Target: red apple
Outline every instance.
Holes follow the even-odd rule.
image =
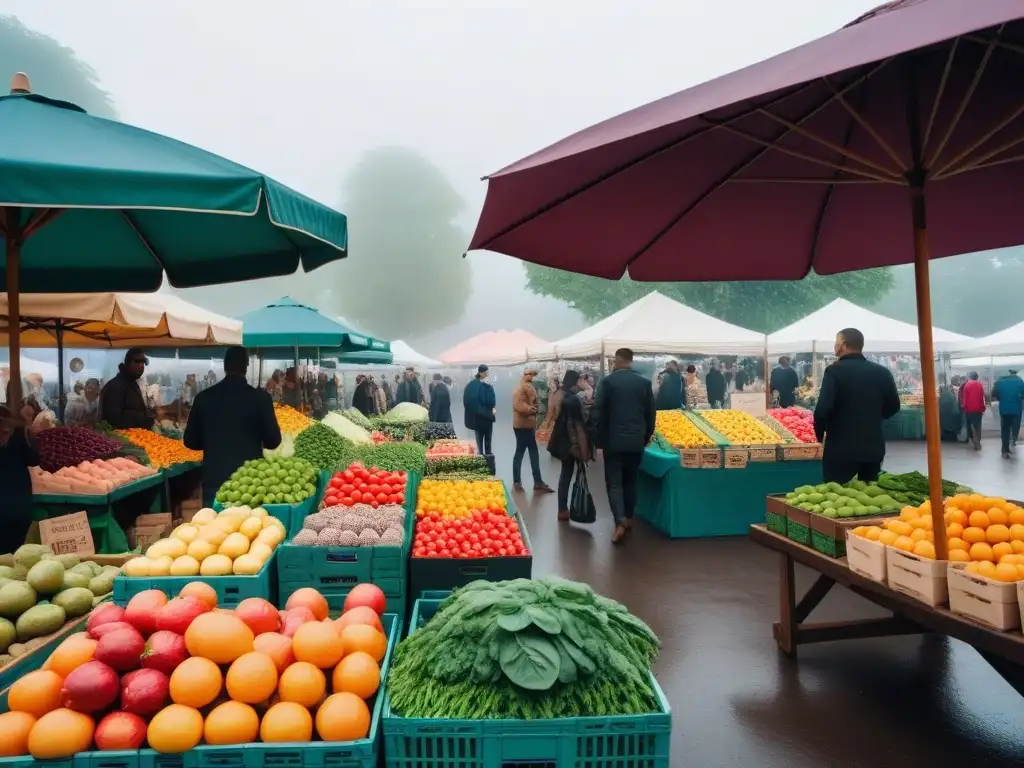
[[[94,734],[94,740],[97,748],[102,751],[129,750],[140,749],[145,741],[147,730],[147,722],[137,715],[131,713],[118,711],[109,713],[97,724]]]

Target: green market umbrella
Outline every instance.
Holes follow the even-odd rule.
[[[248,348],[266,349],[273,348],[301,349],[308,347],[322,350],[327,349],[337,354],[366,350],[370,351],[389,352],[390,346],[388,342],[375,339],[352,329],[348,326],[321,313],[316,308],[299,303],[290,297],[284,297],[269,305],[249,312],[239,318],[243,324],[243,344]]]
[[[165,273],[172,286],[187,287],[293,274],[301,265],[307,272],[347,255],[347,222],[345,216],[243,166],[187,144],[123,123],[89,115],[76,105],[30,93],[28,78],[20,73],[13,77],[11,95],[0,97],[0,267],[7,288],[10,317],[19,318],[19,292],[157,291]],[[15,334],[11,336],[12,395],[20,395],[20,346]]]

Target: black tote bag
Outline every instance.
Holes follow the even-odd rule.
[[[585,463],[578,463],[570,501],[570,521],[587,525],[596,522],[596,506],[589,489]]]

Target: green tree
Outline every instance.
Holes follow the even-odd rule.
[[[890,271],[882,269],[832,276],[811,275],[800,281],[711,282],[699,283],[641,283],[625,278],[615,281],[574,274],[531,264],[526,264],[527,288],[534,293],[562,300],[577,310],[589,321],[600,320],[655,290],[690,307],[742,327],[766,333],[778,330],[840,297],[865,305],[874,303],[891,288],[892,282]]]
[[[117,114],[111,95],[101,88],[96,72],[70,49],[53,38],[29,29],[14,16],[0,16],[0,72],[5,78],[19,71],[26,72],[30,78],[33,91],[49,97],[72,102],[94,115],[116,118]]]
[[[404,147],[383,147],[366,152],[349,172],[343,184],[340,209],[349,217],[351,256],[333,268],[332,295],[336,304],[332,309],[366,332],[386,339],[400,338],[414,329],[419,336],[457,323],[465,313],[471,281],[471,261],[462,258],[468,237],[454,222],[466,205],[440,169],[415,151]]]

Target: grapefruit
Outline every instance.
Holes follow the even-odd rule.
[[[202,714],[196,709],[178,704],[171,704],[156,714],[150,722],[147,731],[147,739],[150,748],[162,753],[169,754],[183,753],[197,746],[203,738],[204,724]]]
[[[191,657],[183,661],[173,672],[170,677],[169,689],[172,702],[197,709],[206,706],[216,699],[221,692],[223,683],[223,677],[219,667],[209,659],[198,657]]]
[[[345,655],[359,651],[365,652],[379,662],[383,659],[387,651],[387,639],[384,634],[373,627],[362,624],[354,624],[344,628],[340,633],[343,649]]]
[[[250,704],[258,704],[268,699],[276,690],[278,683],[278,672],[274,661],[267,655],[254,651],[242,655],[231,664],[226,675],[226,686],[229,696],[235,701]]]
[[[286,611],[298,607],[306,607],[311,611],[317,621],[321,621],[327,617],[329,612],[329,607],[326,599],[316,589],[309,587],[297,589],[289,598],[286,603]]]
[[[298,627],[292,639],[292,647],[295,658],[299,661],[306,661],[321,669],[333,668],[340,660],[345,652],[341,635],[334,626],[332,622],[325,623],[318,621],[305,623]],[[372,628],[361,625],[352,625],[363,627],[375,632]]]
[[[45,714],[35,723],[28,737],[28,751],[35,760],[66,759],[79,752],[87,751],[92,743],[95,726],[93,719],[88,715],[64,708],[59,708]]]
[[[8,694],[8,707],[11,711],[24,712],[39,718],[61,707],[61,693],[63,685],[63,679],[55,672],[51,670],[38,670],[27,674],[16,681],[10,688]]]
[[[323,741],[349,741],[366,738],[370,727],[370,712],[365,702],[353,693],[342,692],[330,695],[317,710],[315,722],[317,732]]]
[[[259,734],[261,741],[266,743],[283,742],[307,742],[312,739],[313,725],[313,719],[308,709],[300,704],[293,702],[282,701],[270,707],[264,715]]]
[[[214,708],[206,718],[203,734],[206,743],[212,745],[225,745],[251,743],[257,740],[260,725],[257,713],[250,705],[237,701],[228,701]]]
[[[362,651],[358,651],[344,657],[335,668],[332,675],[332,689],[333,693],[350,692],[365,700],[371,697],[379,689],[380,679],[380,670],[377,663],[372,656]]]
[[[185,634],[186,647],[191,655],[207,658],[218,664],[229,664],[241,656],[253,650],[254,635],[251,629],[239,618],[231,614],[220,612],[209,612],[197,616],[189,626]]]
[[[305,707],[313,707],[322,699],[326,690],[326,679],[324,673],[317,667],[311,663],[299,661],[289,666],[281,675],[278,687],[278,694],[281,701],[288,702],[293,702]]]
[[[26,712],[12,712],[0,713],[0,757],[9,757],[22,756],[28,754],[28,741],[30,732],[37,721],[36,717]]]

